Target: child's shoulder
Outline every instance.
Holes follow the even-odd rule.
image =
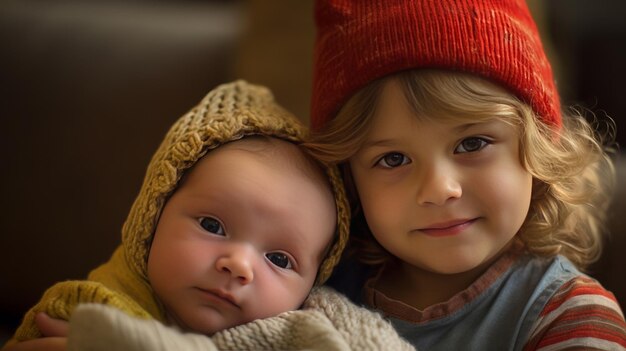
[[[543,308],[531,330],[527,345],[531,349],[550,346],[556,349],[566,345],[591,347],[599,349],[612,349],[618,345],[626,348],[626,324],[623,313],[614,295],[603,287],[598,281],[581,273],[562,284],[552,295]],[[584,339],[586,340],[584,345],[577,344]]]
[[[528,252],[524,251],[517,254],[511,254],[514,263],[511,268],[511,274],[523,275],[528,279],[521,279],[520,282],[534,279],[538,280],[535,285],[541,286],[542,283],[553,286],[556,284],[559,286],[571,279],[580,276],[585,276],[567,257],[560,255],[545,257],[538,256]]]

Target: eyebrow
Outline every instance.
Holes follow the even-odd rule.
[[[360,149],[364,149],[374,147],[381,147],[390,146],[394,144],[394,139],[380,139],[378,140],[369,140],[363,143],[363,144]]]
[[[385,147],[392,146],[396,143],[396,139],[388,138],[383,138],[381,139],[367,140],[362,144],[361,149],[365,149],[375,147]],[[487,122],[473,122],[469,123],[465,123],[458,126],[453,127],[453,131],[457,133],[461,133],[477,125],[484,124]]]
[[[456,132],[463,132],[477,125],[484,124],[487,122],[472,122],[470,123],[466,123],[455,127],[452,129]]]

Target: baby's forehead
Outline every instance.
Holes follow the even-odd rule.
[[[304,153],[297,145],[292,142],[275,137],[263,135],[250,135],[226,143],[216,149],[217,150],[239,150],[253,152],[257,153],[261,156],[271,156],[277,153],[287,153],[291,152],[295,155]]]
[[[281,168],[285,167],[289,167],[320,185],[329,188],[329,180],[323,165],[307,153],[303,147],[292,142],[280,138],[261,135],[252,135],[227,143],[219,148],[225,151],[230,150],[238,150],[248,152],[262,160],[279,165]]]

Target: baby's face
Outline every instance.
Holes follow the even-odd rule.
[[[245,148],[251,142],[245,139],[222,146],[210,152],[196,164],[182,184],[165,205],[157,226],[148,261],[148,277],[156,294],[165,307],[170,320],[186,330],[212,334],[220,330],[299,308],[313,284],[325,250],[333,236],[336,220],[334,200],[329,189],[323,187],[300,169],[285,153],[271,151],[270,156]],[[283,141],[276,141],[269,148],[288,148],[293,156],[295,146]]]

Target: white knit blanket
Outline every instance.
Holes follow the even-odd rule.
[[[206,351],[219,350],[415,350],[412,346],[399,337],[391,325],[378,314],[353,304],[347,298],[328,288],[315,288],[301,310],[287,312],[274,317],[255,321],[219,332],[211,337],[197,334],[184,333],[174,328],[165,326],[154,320],[143,320],[132,317],[114,308],[99,304],[84,304],[77,307],[70,320],[70,332],[68,340],[68,350],[108,351],[113,350],[128,351],[151,350],[202,350]]]

